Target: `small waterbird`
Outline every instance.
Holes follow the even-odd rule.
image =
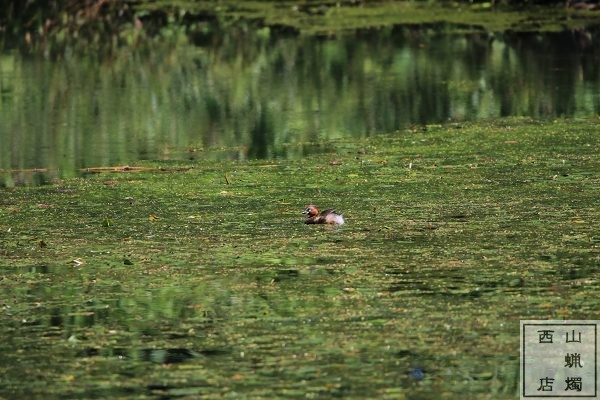
[[[328,209],[324,211],[320,212],[315,205],[308,205],[302,213],[306,215],[305,224],[332,224],[341,225],[345,223],[343,216],[339,214],[333,209]]]

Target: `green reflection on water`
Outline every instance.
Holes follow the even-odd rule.
[[[35,178],[29,173],[2,174],[7,186],[25,182],[40,184],[54,177],[76,177],[80,168],[136,163],[140,160],[174,160],[276,158],[298,158],[317,152],[333,150],[319,145],[324,139],[358,138],[420,124],[520,115],[539,117],[576,116],[598,114],[600,85],[597,62],[598,48],[591,39],[596,31],[539,34],[451,34],[441,27],[401,27],[361,31],[330,38],[271,33],[267,30],[232,29],[226,33],[206,33],[195,47],[184,37],[171,46],[157,44],[150,52],[128,48],[107,59],[71,55],[55,61],[4,53],[0,58],[2,97],[0,104],[0,169],[48,168],[49,173]]]

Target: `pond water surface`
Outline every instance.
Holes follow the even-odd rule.
[[[123,49],[107,58],[69,54],[51,60],[4,51],[0,59],[0,169],[0,201],[0,399],[279,399],[515,399],[519,388],[519,319],[598,319],[600,172],[598,123],[600,83],[597,31],[544,34],[483,34],[430,26],[361,31],[333,37],[312,37],[265,29],[235,30],[154,47],[152,51]],[[305,225],[300,211],[311,202],[342,211],[347,222],[341,228]],[[142,164],[147,170],[91,173],[81,168]],[[13,170],[43,168],[41,174]]]
[[[80,168],[134,164],[139,160],[177,160],[213,158],[299,158],[311,152],[311,147],[294,145],[336,138],[355,138],[394,131],[412,125],[513,116],[549,117],[597,115],[600,110],[600,49],[597,30],[536,34],[462,32],[444,25],[374,29],[328,37],[303,36],[269,29],[241,29],[195,37],[192,42],[153,46],[151,51],[123,49],[108,58],[68,54],[53,60],[22,55],[6,49],[0,56],[0,170],[41,168],[50,170],[45,178],[74,176]]]

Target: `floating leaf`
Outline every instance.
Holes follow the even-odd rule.
[[[79,258],[76,258],[70,263],[74,264],[72,265],[76,267],[86,264],[84,263],[86,262]]]
[[[76,343],[80,342],[80,339],[77,338],[76,335],[72,335],[66,340],[70,343]]]

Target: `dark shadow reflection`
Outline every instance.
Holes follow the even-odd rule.
[[[50,177],[73,176],[79,168],[136,163],[140,159],[161,160],[188,160],[193,149],[194,158],[300,158],[307,155],[307,143],[319,143],[338,138],[357,138],[379,133],[388,133],[415,124],[427,124],[511,116],[550,118],[560,116],[588,116],[600,114],[599,28],[548,33],[488,33],[471,29],[469,33],[457,33],[455,27],[443,25],[403,26],[364,30],[331,37],[311,37],[274,29],[230,28],[224,31],[217,26],[189,43],[157,47],[155,51],[139,54],[129,48],[109,59],[98,60],[77,56],[62,60],[42,60],[11,53],[8,74],[13,77],[2,99],[12,106],[0,108],[0,169],[48,168]],[[0,175],[0,186],[44,183],[46,178],[30,175],[15,176],[5,173]]]

